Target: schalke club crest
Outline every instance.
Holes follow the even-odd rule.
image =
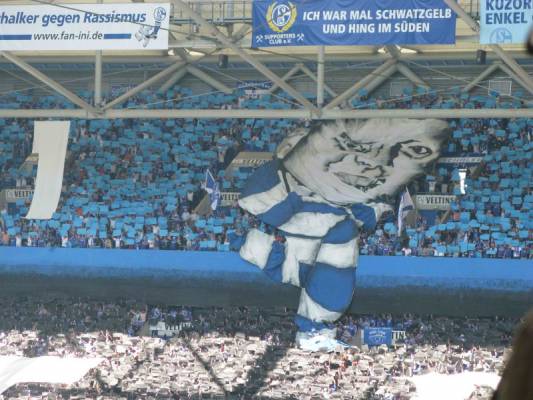
[[[292,2],[284,3],[273,2],[268,8],[267,13],[267,22],[270,28],[277,33],[281,33],[286,31],[291,28],[294,23],[296,19],[297,13],[296,7]]]
[[[512,33],[508,29],[503,27],[500,27],[495,29],[491,32],[490,39],[490,43],[504,44],[509,43],[513,43],[513,37]]]

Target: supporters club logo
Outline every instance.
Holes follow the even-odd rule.
[[[290,29],[293,25],[296,19],[297,15],[297,10],[295,5],[292,2],[284,3],[273,2],[268,8],[266,16],[268,25],[272,31],[279,33],[283,33]]]

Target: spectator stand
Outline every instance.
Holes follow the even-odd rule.
[[[231,162],[240,152],[271,153],[290,130],[307,122],[282,119],[223,119],[215,120],[190,118],[179,120],[77,120],[73,124],[69,148],[70,157],[66,171],[60,204],[51,221],[23,220],[29,204],[28,199],[21,198],[2,207],[2,245],[36,246],[190,250],[229,250],[228,233],[247,229],[256,222],[234,206],[237,194],[252,171],[253,163],[236,168]],[[396,255],[402,254],[434,256],[533,258],[531,215],[531,142],[532,120],[519,118],[514,120],[492,119],[450,119],[452,131],[443,159],[434,171],[417,183],[413,195],[430,192],[456,196],[448,211],[420,213],[418,224],[408,230],[408,246],[404,247],[391,221],[383,221],[375,234],[361,237],[361,254]],[[433,108],[522,107],[521,101],[494,95],[482,96],[451,91],[446,97],[425,89],[407,90],[393,102],[372,98],[362,93],[353,100],[353,106],[367,108]],[[240,102],[243,107],[292,107],[283,101],[286,95],[263,95],[252,98],[235,94],[212,94],[193,97],[190,90],[176,86],[162,93],[142,92],[121,107],[147,106],[157,108],[171,99],[176,107],[230,107]],[[21,175],[20,166],[31,153],[32,123],[0,118],[0,134],[3,138],[0,154],[1,179],[10,179],[0,189],[12,189]],[[208,217],[201,216],[196,206],[204,194],[201,187],[206,169],[214,171],[221,183],[224,206]],[[6,104],[17,104],[21,107],[52,106],[63,107],[68,103],[57,96],[44,96],[36,100],[32,96],[11,94]],[[81,92],[80,96],[87,98],[89,92]]]

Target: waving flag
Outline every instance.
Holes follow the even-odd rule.
[[[398,235],[400,235],[402,231],[403,227],[403,223],[407,217],[408,214],[412,211],[414,211],[414,204],[407,188],[406,188],[401,197],[400,202],[398,213],[398,221],[397,219],[398,227]]]
[[[220,201],[221,194],[219,189],[219,185],[209,170],[207,170],[205,180],[204,187],[209,196],[211,209],[216,210]]]

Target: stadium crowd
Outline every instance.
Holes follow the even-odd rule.
[[[206,250],[229,251],[231,233],[240,233],[257,224],[252,217],[242,212],[235,202],[223,204],[210,215],[200,215],[194,210],[206,193],[202,187],[207,169],[212,171],[220,183],[222,192],[239,192],[252,172],[250,167],[236,168],[226,175],[227,167],[240,151],[273,152],[283,137],[303,121],[247,119],[117,120],[73,120],[60,204],[51,221],[24,220],[30,200],[19,199],[0,211],[0,245],[11,246],[128,248],[133,249]],[[361,254],[517,258],[533,258],[533,241],[532,142],[533,120],[460,119],[449,121],[452,132],[443,156],[456,159],[450,164],[437,163],[431,175],[422,177],[411,185],[411,194],[443,194],[456,196],[448,211],[420,211],[414,224],[399,235],[392,214],[381,223],[375,233],[363,234],[360,243]],[[259,108],[263,107],[288,108],[293,106],[284,95],[246,97],[242,93],[195,96],[188,89],[176,87],[165,93],[153,94],[143,93],[125,103],[123,107],[144,107],[208,108]],[[32,124],[26,120],[0,119],[0,188],[32,188],[36,168],[19,168],[31,152]],[[393,101],[369,98],[363,93],[352,103],[355,108],[435,108],[520,107],[522,101],[496,96],[472,96],[457,91],[444,97],[434,92],[406,90],[403,96]],[[15,94],[2,106],[25,108],[35,107],[33,96]],[[68,106],[67,101],[55,96],[45,96],[38,100],[41,107]]]
[[[92,398],[111,399],[155,398],[168,399],[287,399],[362,399],[385,400],[409,399],[417,394],[412,378],[429,373],[454,374],[466,371],[500,373],[509,353],[510,339],[518,320],[497,318],[451,318],[410,315],[348,315],[337,323],[338,337],[348,343],[356,344],[361,330],[373,326],[388,326],[405,332],[405,337],[393,345],[340,347],[333,353],[308,353],[294,347],[294,327],[290,311],[285,309],[261,309],[244,307],[210,308],[154,306],[124,300],[103,303],[89,299],[10,298],[2,298],[0,325],[0,355],[79,357],[102,358],[103,362],[91,371],[79,382],[71,386],[26,383],[14,386],[0,396],[1,400],[26,398],[41,399]],[[173,325],[184,317],[190,323],[173,337],[160,338],[149,335],[148,326],[159,319]],[[479,388],[475,399],[489,399],[491,389]]]

